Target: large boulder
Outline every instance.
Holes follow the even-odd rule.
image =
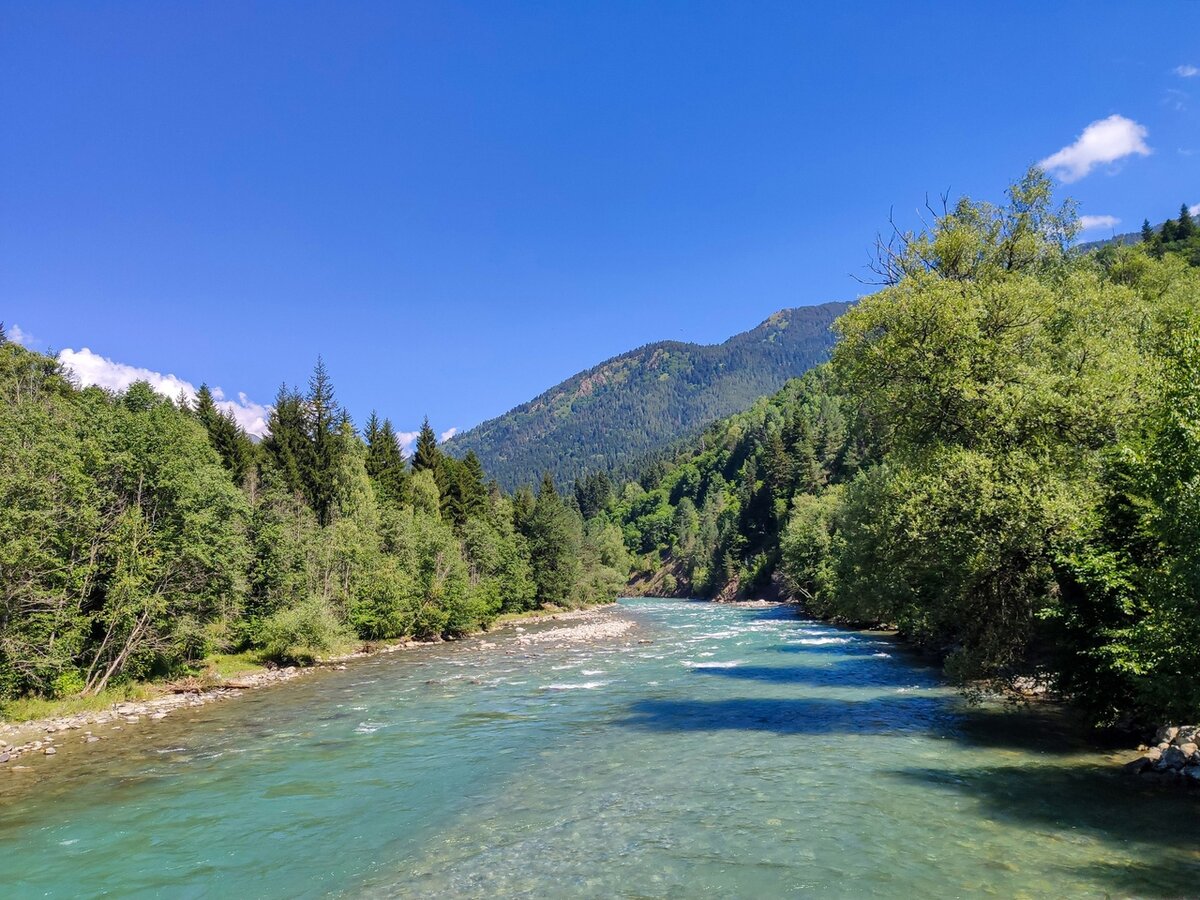
[[[1179,735],[1180,727],[1165,725],[1158,729],[1155,738],[1155,743],[1172,742]]]
[[[1158,771],[1177,771],[1183,768],[1188,761],[1188,756],[1179,748],[1173,746],[1162,752],[1162,756],[1154,766]]]

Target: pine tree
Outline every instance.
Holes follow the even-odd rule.
[[[337,406],[331,379],[320,355],[309,381],[309,389],[305,401],[308,433],[312,448],[310,468],[304,473],[311,504],[322,526],[329,522],[332,509],[335,473],[339,464],[338,455],[341,445],[337,438],[342,426],[348,422],[348,415]]]
[[[390,419],[380,422],[377,415],[373,410],[366,429],[367,454],[366,465],[369,476],[373,479],[380,499],[395,504],[407,503],[409,489],[409,473]]]
[[[426,416],[423,422],[418,437],[411,462],[413,472],[428,471],[432,474],[441,494],[445,497],[447,490],[446,475],[442,452],[438,446],[437,438]]]
[[[530,559],[539,602],[544,604],[565,605],[570,601],[575,590],[578,576],[578,548],[572,538],[569,513],[563,505],[554,485],[551,475],[548,471],[543,477],[529,524]]]
[[[235,484],[242,483],[254,462],[255,452],[254,445],[230,413],[219,409],[207,384],[202,384],[197,392],[195,404],[191,412],[208,433],[210,442],[217,451]]]
[[[1179,218],[1175,227],[1176,240],[1185,241],[1189,239],[1195,232],[1195,226],[1188,207],[1186,203],[1181,205]]]
[[[459,474],[459,485],[465,510],[467,516],[475,516],[482,515],[487,509],[489,492],[485,482],[485,473],[482,465],[474,451],[469,451],[462,459]]]
[[[306,473],[312,469],[312,448],[308,435],[304,399],[298,390],[283,384],[278,390],[268,422],[269,433],[263,444],[263,450],[276,469],[283,484],[289,493],[307,495]]]
[[[1154,241],[1156,234],[1148,219],[1145,218],[1141,229],[1141,239],[1143,243],[1149,245]]]

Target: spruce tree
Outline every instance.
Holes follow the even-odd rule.
[[[434,477],[440,491],[445,492],[443,459],[436,437],[427,417],[423,421],[419,434],[412,459],[412,468],[414,472],[429,471]]]
[[[309,389],[305,401],[308,434],[312,449],[308,471],[304,473],[310,501],[320,523],[324,525],[329,522],[333,500],[335,472],[339,466],[338,454],[342,446],[337,438],[340,430],[348,421],[348,415],[337,406],[331,379],[320,355],[309,381]]]
[[[572,539],[569,512],[563,505],[554,485],[552,477],[548,471],[543,477],[529,523],[530,560],[539,603],[564,605],[570,602],[576,588],[578,561],[578,549]]]
[[[395,504],[401,504],[407,501],[409,473],[390,419],[379,420],[377,414],[373,411],[366,429],[367,454],[366,463],[367,470],[374,483],[380,499]]]
[[[470,451],[462,458],[459,474],[459,481],[467,516],[474,516],[482,515],[487,509],[489,492],[485,480],[485,473],[482,465],[474,451]]]
[[[263,449],[268,460],[272,462],[286,490],[292,494],[307,494],[306,473],[312,469],[312,448],[308,435],[304,399],[297,389],[291,388],[285,383],[278,390],[268,422],[269,433],[263,443]]]
[[[1195,226],[1188,207],[1186,203],[1181,205],[1179,218],[1175,228],[1176,240],[1185,241],[1189,239],[1195,232]]]

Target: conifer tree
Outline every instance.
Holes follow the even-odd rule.
[[[413,472],[429,471],[433,477],[444,502],[448,495],[450,486],[445,458],[439,447],[436,435],[426,417],[423,421],[418,437],[411,462]]]
[[[291,494],[301,493],[307,495],[306,473],[312,469],[312,447],[308,437],[304,400],[298,390],[291,388],[285,383],[279,387],[268,421],[269,433],[262,446],[268,459],[273,463],[286,490]]]
[[[543,477],[529,524],[530,558],[539,602],[545,604],[566,605],[571,599],[577,583],[578,548],[572,539],[570,516],[555,488],[551,475],[548,471]]]
[[[380,499],[397,505],[407,500],[409,473],[390,419],[379,420],[377,414],[373,411],[366,429],[367,457],[366,462],[367,472],[375,483]]]
[[[192,413],[208,433],[210,442],[217,451],[235,484],[241,484],[253,465],[255,453],[255,447],[230,413],[219,409],[207,384],[202,384],[197,392],[195,404]]]
[[[1175,227],[1176,240],[1184,241],[1189,239],[1195,233],[1195,226],[1188,207],[1186,203],[1181,204],[1179,218]]]
[[[305,401],[308,434],[312,449],[309,469],[305,474],[310,501],[321,525],[327,524],[330,518],[333,499],[335,472],[339,465],[338,454],[343,447],[337,437],[343,425],[348,422],[348,415],[337,406],[331,379],[320,355],[309,381],[309,389]]]

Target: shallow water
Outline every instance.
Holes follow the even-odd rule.
[[[966,710],[931,670],[908,659],[885,639],[800,620],[786,607],[736,607],[684,601],[630,600],[605,615],[632,617],[637,627],[625,636],[590,645],[520,644],[502,635],[493,650],[472,641],[381,657],[125,730],[95,745],[67,742],[55,759],[33,759],[31,772],[0,772],[0,882],[6,896],[520,896],[670,897],[695,896],[1187,896],[1200,891],[1200,808],[1195,797],[1113,775],[1111,759],[1031,726],[1026,716]]]

